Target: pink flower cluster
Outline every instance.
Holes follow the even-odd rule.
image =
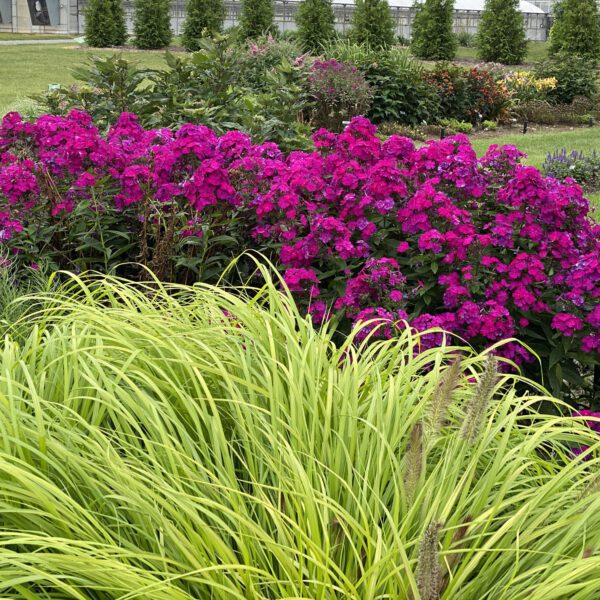
[[[600,412],[595,412],[591,410],[587,409],[581,409],[583,410],[576,411],[573,416],[579,418],[583,418],[587,417],[586,424],[593,432],[600,434]],[[584,445],[572,449],[574,455],[577,456],[587,451],[590,447]]]
[[[104,138],[100,135],[87,114],[75,111],[65,118],[47,115],[30,124],[13,113],[5,117],[0,128],[0,242],[14,252],[32,242],[24,232],[35,215],[68,230],[77,205],[93,196],[96,211],[115,209],[143,221],[150,215],[158,223],[162,211],[176,219],[177,236],[188,239],[229,222],[237,243],[232,257],[247,249],[259,248],[276,257],[288,286],[318,322],[336,311],[352,323],[374,319],[382,323],[378,335],[390,335],[408,322],[419,331],[440,327],[482,347],[514,335],[541,349],[567,343],[569,352],[588,354],[600,352],[600,228],[589,216],[589,206],[578,184],[543,177],[536,169],[519,164],[523,155],[514,147],[493,147],[479,160],[466,137],[459,135],[416,148],[410,139],[394,136],[382,142],[369,120],[358,117],[339,135],[320,129],[314,136],[315,151],[283,154],[274,143],[254,145],[246,134],[234,131],[219,137],[207,127],[186,124],[177,131],[141,129],[133,115],[124,114]],[[503,354],[521,364],[531,358],[520,344],[504,345]],[[443,334],[433,332],[423,342],[428,345],[440,344]],[[137,247],[119,261],[134,260],[140,255]]]

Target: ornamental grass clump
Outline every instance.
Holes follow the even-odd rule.
[[[28,320],[34,331],[21,344],[6,336],[0,358],[0,596],[24,598],[150,598],[162,600],[316,598],[372,599],[405,598],[548,600],[563,598],[587,600],[600,583],[600,439],[585,423],[591,419],[537,413],[541,399],[531,383],[529,396],[516,393],[514,376],[498,373],[488,385],[490,358],[453,345],[419,352],[420,337],[405,330],[398,339],[358,345],[353,335],[335,345],[332,324],[316,329],[266,269],[260,270],[257,289],[218,289],[205,285],[164,287],[156,281],[135,285],[104,277],[74,277],[55,294],[23,299],[46,307]],[[493,385],[493,397],[478,413],[480,428],[467,442],[461,431],[476,395]],[[419,425],[427,420],[440,386],[452,390],[436,437]],[[420,456],[421,470],[405,484],[406,458],[412,453]],[[561,413],[563,404],[547,399]]]

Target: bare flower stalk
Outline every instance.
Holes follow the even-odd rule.
[[[461,554],[460,549],[461,543],[468,533],[470,521],[471,521],[470,517],[466,517],[462,522],[462,524],[456,530],[452,538],[452,548],[456,548],[455,551],[448,555],[447,564],[447,570],[440,580],[439,594],[440,597],[448,584],[449,576],[456,566],[460,558]]]
[[[441,574],[439,556],[439,539],[442,523],[432,521],[424,533],[420,543],[417,570],[417,585],[421,600],[436,600],[440,597],[439,592],[441,585]]]
[[[486,416],[486,410],[498,379],[497,361],[494,356],[488,355],[483,372],[481,375],[477,388],[471,400],[468,404],[464,422],[461,431],[461,437],[471,444],[475,442],[479,435]]]

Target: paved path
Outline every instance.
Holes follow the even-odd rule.
[[[62,44],[62,45],[75,43],[73,39],[61,39],[63,40],[55,39],[32,40],[18,39],[20,40],[14,39],[16,40],[0,40],[0,46],[28,45],[45,45]]]

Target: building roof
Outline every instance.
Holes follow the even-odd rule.
[[[483,11],[485,3],[485,0],[455,0],[455,10],[462,10]],[[545,14],[542,9],[525,0],[520,0],[520,10],[524,13]],[[409,8],[413,6],[415,0],[388,0],[390,7]],[[354,0],[333,0],[333,4],[354,4]]]

